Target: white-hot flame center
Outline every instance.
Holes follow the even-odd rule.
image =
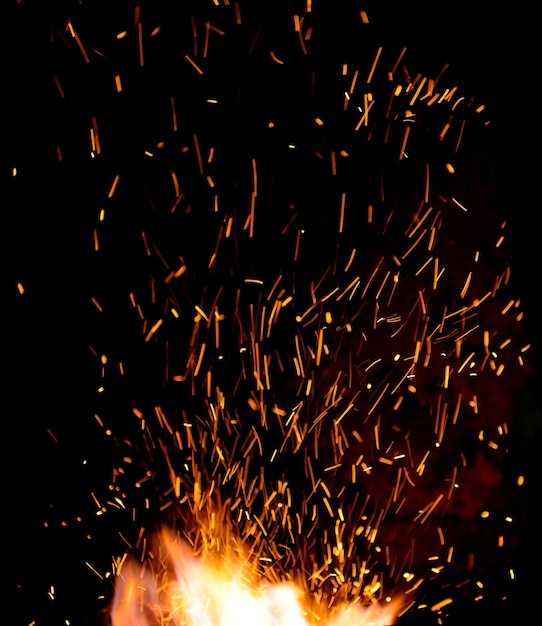
[[[257,576],[246,563],[229,559],[219,562],[194,555],[189,545],[175,540],[166,532],[163,537],[168,565],[163,562],[158,572],[147,564],[141,565],[132,560],[125,563],[117,575],[114,601],[112,607],[112,626],[312,626],[316,622],[332,626],[388,626],[395,623],[399,608],[397,602],[363,604],[356,602],[334,605],[332,610],[311,607],[302,588],[291,582],[270,583]]]

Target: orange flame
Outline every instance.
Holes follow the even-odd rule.
[[[254,564],[235,555],[224,558],[221,550],[195,555],[192,547],[169,531],[163,531],[160,536],[158,567],[153,567],[155,561],[139,563],[132,559],[127,559],[117,573],[111,620],[112,626],[276,626],[310,626],[320,622],[330,626],[387,626],[395,624],[401,604],[388,598],[387,602],[373,601],[366,605],[361,602],[328,603],[309,601],[301,586],[291,581],[270,581],[258,571]]]

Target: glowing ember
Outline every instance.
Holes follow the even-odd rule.
[[[386,626],[395,623],[399,609],[398,603],[391,600],[376,602],[374,589],[367,585],[362,593],[369,601],[348,604],[338,600],[332,607],[315,604],[314,599],[307,596],[302,588],[293,581],[277,582],[265,580],[258,566],[227,550],[194,555],[192,547],[169,531],[162,531],[153,559],[141,565],[132,560],[124,563],[118,575],[116,593],[112,610],[112,626],[151,626],[163,624],[201,626],[307,626],[316,623],[327,624],[327,626]]]

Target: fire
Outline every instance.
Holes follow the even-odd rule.
[[[496,192],[490,148],[496,143],[489,109],[457,84],[447,67],[426,69],[398,42],[380,40],[394,20],[369,28],[369,16],[346,3],[261,2],[133,3],[134,14],[112,11],[113,3],[82,2],[50,32],[59,101],[52,114],[59,163],[52,170],[69,222],[82,237],[77,289],[90,305],[81,309],[82,344],[97,378],[88,404],[106,453],[88,441],[90,461],[111,462],[110,480],[91,487],[89,540],[95,540],[94,524],[101,523],[135,551],[115,561],[113,603],[106,608],[113,626],[361,626],[391,625],[399,621],[416,590],[418,608],[447,616],[452,593],[478,599],[494,591],[485,579],[508,578],[508,552],[516,549],[513,525],[503,521],[508,493],[505,469],[509,424],[529,369],[520,298],[514,294],[506,242],[506,221],[494,205]],[[110,556],[89,568],[109,583]],[[146,522],[150,517],[166,528],[147,540]],[[86,214],[72,208],[82,194]],[[24,299],[36,304],[40,290]],[[115,532],[118,517],[127,522]]]
[[[127,558],[118,570],[111,619],[112,626],[156,626],[166,624],[177,626],[308,626],[322,622],[329,626],[345,626],[353,623],[359,626],[388,626],[395,623],[400,613],[401,602],[389,598],[383,601],[376,601],[373,587],[367,585],[363,593],[366,603],[359,596],[356,602],[318,602],[304,590],[302,584],[292,580],[275,581],[270,579],[255,560],[243,556],[228,547],[224,549],[208,549],[198,555],[188,542],[166,529],[159,534],[156,550],[143,564],[132,558]]]

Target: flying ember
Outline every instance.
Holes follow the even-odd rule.
[[[443,621],[457,594],[484,598],[487,571],[511,578],[509,563],[500,570],[477,556],[511,548],[512,524],[503,491],[510,418],[529,370],[528,352],[506,244],[507,222],[494,207],[495,184],[489,147],[492,114],[476,96],[464,92],[448,66],[427,69],[405,48],[382,44],[367,12],[342,7],[330,12],[311,3],[268,3],[261,15],[248,1],[216,1],[174,10],[171,3],[139,3],[112,18],[109,9],[83,2],[53,34],[58,166],[66,180],[75,172],[95,216],[88,226],[89,265],[78,271],[88,279],[89,339],[96,384],[91,426],[98,429],[112,466],[106,483],[91,490],[97,524],[119,540],[108,576],[107,617],[113,626],[316,626],[388,626],[423,611]]]

